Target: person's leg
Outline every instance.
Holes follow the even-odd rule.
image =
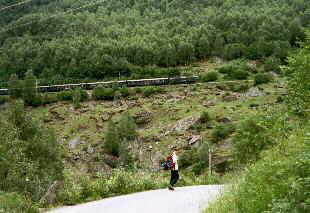
[[[176,171],[172,170],[171,173],[171,179],[170,183],[173,187],[175,185],[178,179],[178,175],[179,177],[178,172],[179,171]]]
[[[168,186],[169,190],[173,190],[174,174],[173,170],[171,170],[171,176],[170,181],[170,185]]]

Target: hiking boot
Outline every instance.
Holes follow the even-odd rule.
[[[174,189],[170,184],[168,187],[169,190],[173,191]]]

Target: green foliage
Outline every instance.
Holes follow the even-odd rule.
[[[202,123],[206,123],[210,121],[211,119],[211,118],[208,112],[207,111],[203,111],[200,116],[200,120]]]
[[[151,97],[149,96],[156,94],[161,93],[165,90],[163,88],[159,87],[151,86],[153,87],[145,87],[143,90],[143,95],[146,97]]]
[[[125,194],[155,189],[161,188],[167,186],[167,180],[164,179],[158,176],[158,173],[142,173],[138,171],[131,171],[120,169],[118,170],[114,170],[111,176],[107,177],[103,176],[97,178],[93,180],[89,177],[82,175],[77,177],[73,172],[69,171],[65,171],[65,177],[64,188],[58,195],[58,202],[67,205],[71,205],[86,201],[95,200],[112,196]]]
[[[249,74],[247,71],[240,69],[236,69],[231,72],[227,73],[227,76],[226,74],[225,79],[234,80],[246,80],[248,78]]]
[[[209,82],[218,80],[219,76],[217,72],[213,71],[214,72],[209,72],[200,77],[202,82]]]
[[[130,94],[129,89],[127,87],[123,87],[119,89],[119,91],[123,97],[128,97]]]
[[[42,104],[49,104],[58,102],[57,94],[52,94],[46,93],[42,95]]]
[[[0,208],[0,212],[11,213],[21,213],[19,212],[28,213],[38,213],[39,211],[39,209],[34,205],[33,205],[31,200],[17,193],[7,193],[1,194],[0,192],[0,204],[1,202]]]
[[[24,82],[23,94],[23,98],[26,105],[32,106],[36,106],[40,100],[38,99],[41,99],[37,97],[36,84],[36,79],[32,71],[30,70],[28,71],[27,71]]]
[[[95,100],[113,100],[114,98],[114,96],[115,90],[111,88],[97,87],[93,90],[92,94],[92,98]]]
[[[61,180],[63,167],[62,156],[62,150],[53,132],[36,122],[25,112],[22,104],[17,102],[11,104],[9,115],[1,124],[0,135],[0,152],[2,153],[0,159],[0,191],[9,192],[17,192],[29,195],[33,201],[38,201],[43,195],[51,184],[56,180]]]
[[[134,120],[127,111],[126,113],[123,114],[120,120],[118,125],[118,129],[119,135],[122,141],[125,139],[128,140],[132,140],[136,138],[137,134],[137,128],[136,124]]]
[[[72,99],[74,108],[77,109],[81,107],[81,104],[80,103],[82,98],[81,95],[81,89],[77,88],[73,90],[73,94]]]
[[[271,72],[281,73],[280,64],[281,66],[281,60],[279,58],[273,57],[269,57],[265,60],[264,65],[264,70],[267,72],[273,71]]]
[[[17,75],[16,74],[12,74],[10,77],[9,81],[9,85],[8,90],[9,88],[9,94],[10,98],[16,99],[17,98],[21,98],[23,93],[23,82],[20,80],[19,80]]]
[[[309,136],[306,135],[310,130],[298,127],[300,128],[289,135],[291,136],[285,139],[281,138],[277,142],[278,146],[264,153],[262,159],[248,168],[243,176],[239,179],[238,183],[217,202],[208,209],[207,212],[213,213],[218,213],[233,212],[237,213],[246,212],[257,213],[266,212],[270,213],[281,212],[287,213],[292,212],[304,213],[309,212],[310,208],[309,196],[310,186],[309,182],[310,172],[310,158],[309,154],[310,150]]]
[[[85,5],[84,0],[62,2],[36,1],[18,9],[4,10],[0,15],[0,25],[2,30],[0,38],[0,76],[6,81],[13,72],[22,77],[27,69],[32,69],[36,75],[45,78],[63,77],[82,78],[86,77],[99,79],[120,77],[151,77],[174,76],[179,74],[177,65],[186,65],[196,60],[203,59],[210,56],[217,56],[231,59],[245,57],[255,60],[273,55],[284,60],[290,50],[298,45],[298,41],[304,39],[303,27],[309,26],[309,5],[307,1],[263,1],[258,4],[253,0],[247,1],[230,0],[216,1],[187,1],[181,0],[173,2],[166,12],[165,5],[167,0],[149,0],[147,4],[144,0],[127,1],[121,0],[105,1],[86,8],[82,8],[78,13],[53,16],[55,14]],[[9,5],[9,1],[5,0],[0,3],[1,8]],[[162,67],[177,67],[170,70]],[[46,19],[50,24],[46,25]]]
[[[231,133],[235,131],[235,128],[233,124],[221,124],[217,126],[216,126],[214,130],[211,133],[211,138],[212,142],[216,143],[217,142],[221,140],[226,139]]]
[[[117,128],[115,124],[111,119],[108,124],[108,128],[106,132],[105,131],[105,135],[104,140],[105,138],[104,146],[105,150],[109,153],[115,156],[119,156],[120,147],[121,139],[119,135],[118,129]]]
[[[253,117],[242,122],[240,126],[237,130],[235,135],[233,139],[234,155],[235,160],[242,164],[248,163],[252,161],[257,161],[262,150],[263,150],[273,145],[274,143],[267,128],[269,127],[264,122],[264,115]]]
[[[310,56],[309,52],[310,46],[310,34],[308,31],[307,36],[307,42],[303,43],[303,48],[296,54],[289,57],[288,60],[287,73],[290,73],[290,76],[288,84],[288,102],[290,107],[292,111],[302,116],[309,117],[310,113],[310,92],[309,94],[310,86]]]
[[[256,85],[268,83],[272,81],[273,79],[272,75],[268,73],[259,73],[255,75],[254,78],[254,84]]]
[[[197,150],[195,149],[190,149],[192,150],[187,150],[182,153],[179,158],[178,165],[179,163],[180,168],[186,168],[192,165],[197,162],[198,157],[197,154]]]
[[[0,96],[0,105],[4,104],[9,101],[9,98],[6,96]]]
[[[57,93],[57,97],[59,101],[72,101],[73,97],[73,93],[72,90],[65,90]]]

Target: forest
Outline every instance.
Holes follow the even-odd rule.
[[[304,38],[304,29],[310,25],[310,2],[305,0],[174,0],[93,0],[89,1],[75,0],[34,0],[15,7],[8,6],[22,1],[0,0],[0,77],[0,81],[7,81],[11,74],[16,74],[22,79],[28,70],[32,70],[36,77],[47,79],[77,78],[100,79],[121,75],[135,77],[142,77],[151,76],[147,71],[158,68],[177,67],[187,65],[193,62],[215,56],[230,60],[240,58],[245,58],[264,62],[270,58],[278,58],[284,63],[289,52],[294,50]]]

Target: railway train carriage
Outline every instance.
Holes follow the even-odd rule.
[[[112,81],[104,82],[83,83],[75,84],[54,85],[48,86],[40,86],[38,87],[38,91],[43,93],[46,92],[58,92],[64,90],[72,89],[77,88],[81,88],[89,90],[91,90],[98,86],[109,87],[122,87],[126,86],[128,87],[149,86],[157,86],[161,85],[178,84],[189,84],[194,83],[198,81],[198,76],[193,76],[189,77],[184,77],[162,78],[147,79],[129,80]],[[8,95],[8,89],[0,89],[0,95]]]

